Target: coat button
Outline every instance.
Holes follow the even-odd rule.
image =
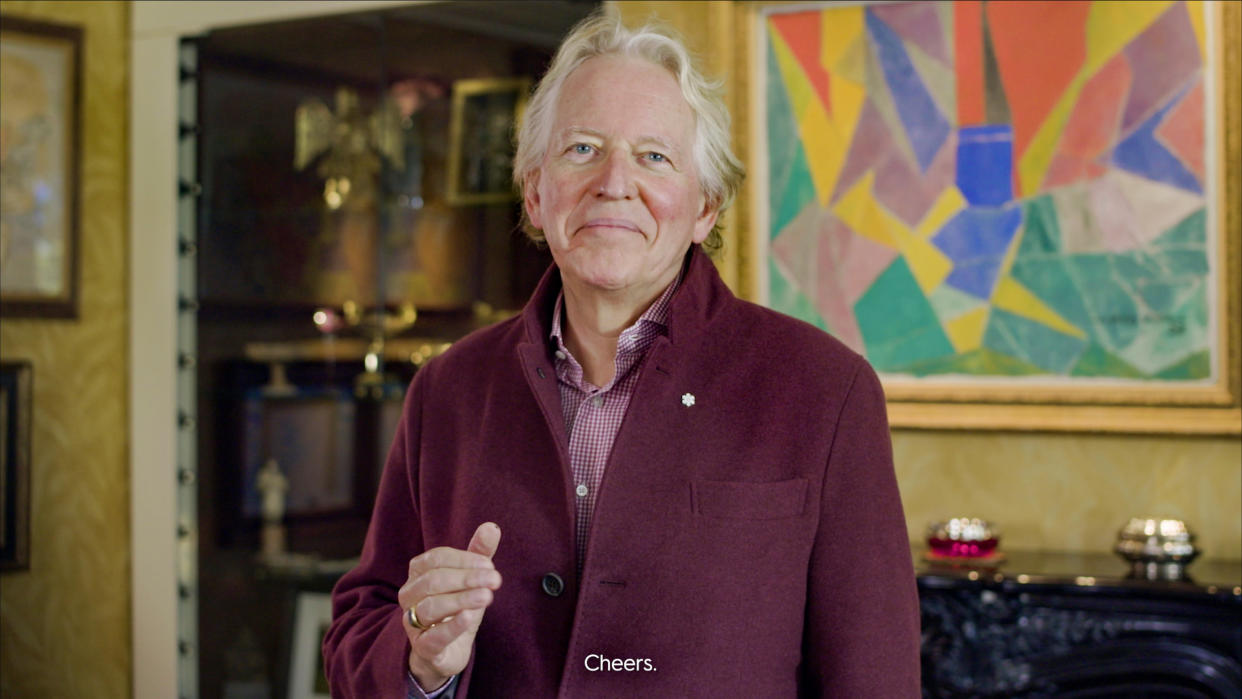
[[[555,573],[549,572],[542,577],[541,586],[544,593],[553,598],[560,596],[564,589],[564,583],[561,577]]]

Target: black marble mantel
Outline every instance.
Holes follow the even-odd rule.
[[[1188,569],[1191,579],[1177,582],[1139,580],[1128,577],[1126,565],[1115,555],[1006,551],[1003,562],[973,567],[928,563],[919,551],[915,552],[922,611],[923,697],[1226,697],[1242,699],[1242,561],[1195,561]]]

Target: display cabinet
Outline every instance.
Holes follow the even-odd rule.
[[[195,543],[196,559],[181,566],[182,628],[198,641],[182,643],[183,676],[195,676],[202,697],[284,697],[309,687],[293,645],[297,638],[298,589],[318,593],[360,551],[384,458],[399,416],[405,387],[419,367],[466,333],[518,310],[551,259],[520,232],[520,205],[510,183],[511,135],[528,94],[566,30],[594,9],[594,2],[418,3],[346,15],[216,29],[182,43],[180,97],[179,358],[188,382],[180,389],[181,489],[182,540]]]

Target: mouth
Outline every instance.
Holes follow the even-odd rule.
[[[611,218],[596,218],[587,221],[579,227],[578,232],[590,230],[620,230],[641,233],[640,228],[630,220]]]

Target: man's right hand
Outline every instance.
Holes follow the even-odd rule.
[[[408,667],[424,691],[434,691],[466,667],[471,656],[474,640],[486,609],[493,600],[493,591],[501,586],[501,578],[492,561],[502,533],[496,524],[487,522],[477,528],[466,550],[443,547],[431,549],[410,560],[408,579],[398,592],[403,624],[411,645]],[[413,626],[409,611],[412,607],[420,624],[427,628],[423,630]]]

